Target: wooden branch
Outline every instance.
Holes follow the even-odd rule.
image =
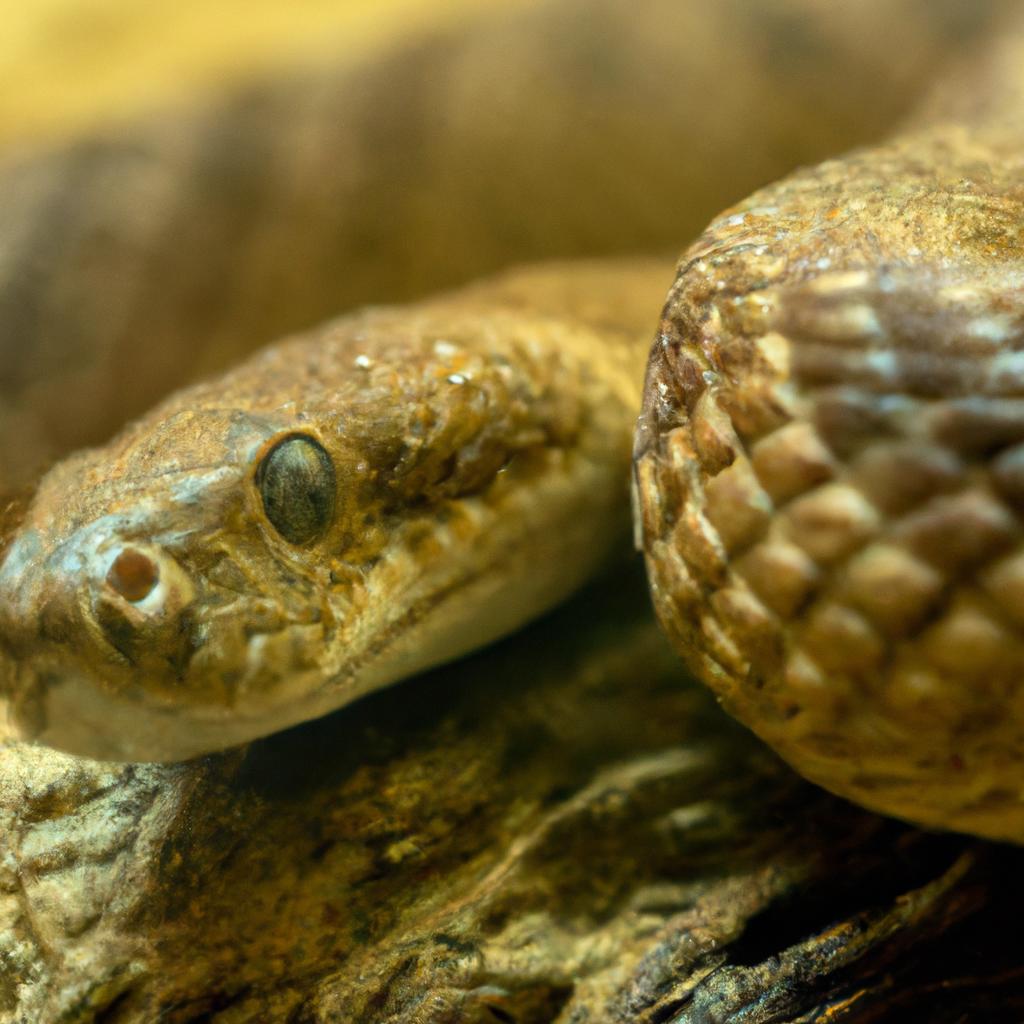
[[[632,569],[590,589],[563,611],[484,654],[382,693],[334,716],[227,754],[177,766],[98,764],[12,743],[0,749],[0,1021],[133,1022],[349,1021],[370,1024],[598,1022],[880,1020],[888,1009],[909,1008],[935,1022],[985,1012],[1024,1013],[1024,971],[1002,932],[1020,899],[1021,853],[899,827],[808,787],[716,708],[704,690],[689,682],[650,620],[643,584]]]

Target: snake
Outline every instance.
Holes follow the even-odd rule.
[[[112,410],[100,408],[82,435],[91,446],[61,458],[36,479],[7,452],[13,496],[0,520],[0,682],[17,735],[89,758],[177,761],[249,741],[331,711],[504,635],[562,600],[601,568],[620,564],[631,534],[645,561],[656,615],[685,664],[738,717],[806,778],[870,809],[929,826],[1024,842],[1024,185],[1024,23],[1011,9],[970,56],[956,54],[911,114],[880,141],[796,170],[725,209],[674,262],[662,257],[569,260],[514,269],[422,300],[363,308],[293,334],[140,410],[152,386],[128,389],[130,423],[104,441]],[[26,432],[24,452],[62,453],[51,435],[32,446]],[[199,370],[217,345],[194,330]],[[736,19],[685,6],[685,17]],[[180,124],[149,138],[180,140]]]

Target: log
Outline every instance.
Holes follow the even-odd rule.
[[[0,1021],[131,1022],[440,1024],[875,1021],[906,1010],[931,1021],[1019,1019],[1024,1012],[1024,969],[1009,935],[1020,903],[1024,854],[958,837],[925,833],[873,816],[805,784],[720,710],[702,688],[689,680],[653,624],[638,568],[621,567],[559,612],[490,650],[371,697],[337,714],[237,750],[179,765],[106,765],[8,741],[0,750]]]

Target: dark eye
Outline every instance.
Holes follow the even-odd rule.
[[[268,452],[258,467],[255,479],[268,520],[285,540],[296,545],[309,543],[323,533],[331,521],[335,501],[336,479],[331,458],[320,444],[308,436],[293,435],[283,439]]]

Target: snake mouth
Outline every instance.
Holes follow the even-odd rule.
[[[239,745],[321,715],[396,679],[445,659],[444,651],[424,659],[422,635],[430,630],[435,615],[497,568],[489,564],[450,582],[444,589],[427,596],[387,623],[355,658],[325,681],[316,665],[289,673],[286,687],[261,702],[248,701],[235,689],[226,700],[215,703],[165,703],[149,689],[137,686],[115,690],[99,683],[93,675],[69,663],[58,668],[20,663],[0,649],[0,681],[10,698],[10,719],[19,739],[44,743],[77,755],[112,761],[170,762],[186,760],[221,749]],[[246,640],[246,659],[255,665],[265,661],[271,647],[291,648],[295,629],[305,624],[290,621],[275,629],[250,633]],[[123,663],[126,658],[112,646],[111,651]]]

